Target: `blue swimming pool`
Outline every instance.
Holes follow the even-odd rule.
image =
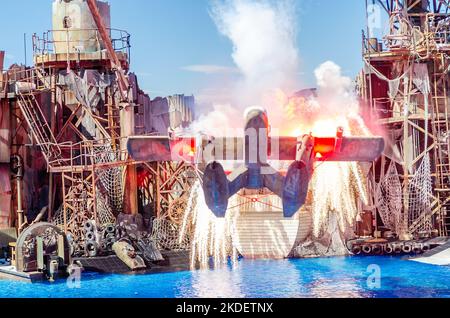
[[[367,297],[386,298],[409,297],[443,297],[450,298],[450,267],[440,267],[422,264],[396,258],[380,257],[344,257],[334,258],[270,261],[257,261],[241,260],[237,266],[213,270],[146,275],[101,275],[89,273],[83,274],[78,288],[70,288],[64,280],[57,283],[33,284],[0,280],[0,297],[37,298],[148,298],[197,297],[248,297],[252,298],[279,297]]]

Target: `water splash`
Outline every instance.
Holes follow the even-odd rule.
[[[218,267],[228,264],[231,255],[231,261],[234,265],[238,257],[238,253],[233,243],[234,224],[239,212],[237,208],[228,210],[225,218],[217,218],[211,211],[206,204],[203,190],[199,180],[193,186],[184,218],[180,237],[184,237],[186,232],[192,227],[191,254],[191,269],[199,268],[208,269],[211,265]],[[230,199],[230,206],[236,206],[233,202],[234,198]]]
[[[318,164],[311,182],[312,195],[314,199],[312,206],[313,218],[313,234],[317,238],[325,234],[329,229],[329,223],[332,213],[336,218],[341,233],[347,232],[349,228],[352,228],[359,212],[358,201],[360,200],[367,204],[368,200],[364,177],[359,164],[354,162],[346,163],[338,163],[326,163]]]

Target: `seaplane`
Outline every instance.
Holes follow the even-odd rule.
[[[309,186],[314,170],[315,162],[373,162],[380,157],[385,147],[385,140],[381,137],[346,137],[343,128],[338,128],[335,136],[326,138],[318,137],[308,134],[298,137],[271,136],[268,114],[265,110],[254,106],[246,111],[244,133],[241,137],[222,137],[218,138],[204,135],[196,136],[143,136],[129,137],[127,144],[128,151],[133,160],[144,162],[170,161],[177,162],[184,161],[197,165],[203,172],[202,184],[207,205],[217,218],[225,217],[228,209],[229,199],[243,189],[256,190],[267,189],[282,199],[284,218],[292,218],[306,202]],[[275,161],[293,161],[286,172],[277,171],[270,165]],[[223,162],[242,162],[239,167],[231,171],[225,171]]]

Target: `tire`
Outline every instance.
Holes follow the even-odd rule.
[[[363,252],[362,251],[360,246],[356,246],[352,248],[352,253],[355,255],[359,255]]]
[[[402,249],[402,252],[406,254],[410,254],[412,251],[412,246],[409,244],[405,244]]]
[[[367,255],[371,254],[372,252],[372,246],[370,245],[363,245],[362,250],[363,253]]]
[[[381,245],[374,245],[372,248],[372,253],[375,255],[381,255],[383,253],[383,249]]]
[[[111,234],[115,234],[116,232],[116,226],[111,224],[111,225],[106,226],[105,231],[106,233]]]
[[[386,244],[384,248],[385,253],[388,255],[392,255],[394,253],[394,249],[392,245],[390,244]]]
[[[84,228],[86,232],[87,233],[91,232],[95,232],[96,227],[94,221],[89,220],[85,223]]]
[[[96,239],[96,237],[94,233],[92,232],[88,232],[86,235],[86,241],[90,242],[91,241],[95,241]]]
[[[96,257],[98,254],[99,248],[98,244],[94,241],[88,241],[86,244],[85,248],[86,254],[90,257]]]

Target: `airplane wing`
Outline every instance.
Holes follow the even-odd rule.
[[[150,136],[129,137],[127,146],[129,153],[134,160],[150,162],[161,161],[171,161],[178,162],[182,161],[194,163],[208,163],[212,161],[244,161],[244,138],[239,137],[221,138],[207,138],[187,137],[171,138],[167,136],[158,137]],[[377,159],[384,152],[385,143],[383,137],[341,137],[321,138],[315,137],[313,154],[316,161],[335,161],[346,162],[350,161],[365,162],[371,162]],[[268,159],[276,161],[295,161],[299,143],[298,138],[293,137],[270,138]]]

